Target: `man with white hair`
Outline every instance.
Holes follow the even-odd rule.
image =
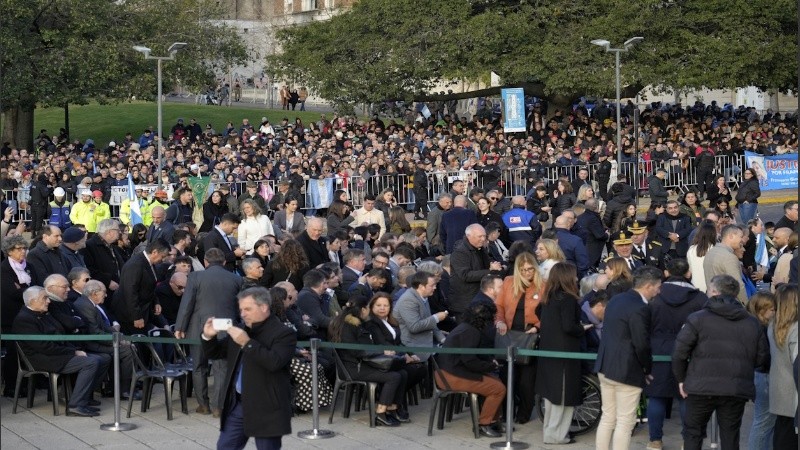
[[[52,274],[43,281],[43,286],[50,302],[51,301],[48,313],[55,318],[62,326],[65,332],[74,334],[84,332],[86,328],[85,324],[73,307],[67,300],[69,293],[70,285],[66,277],[59,274]]]
[[[480,224],[472,224],[465,229],[465,238],[455,246],[450,258],[451,270],[450,295],[448,297],[452,309],[451,313],[457,315],[464,312],[471,301],[480,290],[481,279],[491,272],[498,272],[503,269],[498,261],[491,261],[488,251],[485,247],[487,238],[485,230]]]
[[[110,315],[102,306],[107,296],[107,290],[103,283],[96,280],[90,280],[84,285],[83,294],[74,303],[74,307],[86,325],[87,334],[112,334],[119,331],[120,327],[119,323],[110,319]],[[133,366],[133,356],[129,341],[122,341],[119,349],[120,355],[120,371],[122,398],[127,399],[129,395]],[[110,359],[114,352],[112,343],[107,341],[87,341],[84,346],[88,352],[108,355]]]
[[[103,355],[83,352],[69,342],[53,341],[19,341],[20,347],[36,370],[67,374],[78,373],[67,407],[67,416],[92,417],[99,415],[99,410],[90,404],[91,393],[98,385],[107,372],[111,359]],[[45,290],[37,285],[27,289],[23,294],[24,307],[14,320],[12,330],[13,334],[56,335],[61,334],[61,327],[48,312],[50,301]]]
[[[91,277],[102,282],[111,293],[118,289],[121,275],[121,270],[125,263],[125,259],[118,247],[114,245],[120,236],[120,224],[114,219],[106,219],[97,224],[97,233],[87,240],[83,253],[85,264],[91,273]]]
[[[305,230],[297,237],[297,241],[302,245],[308,258],[309,262],[310,268],[315,268],[320,264],[331,261],[323,238],[321,239],[324,227],[323,219],[315,217],[308,220]]]

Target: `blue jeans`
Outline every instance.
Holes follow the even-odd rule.
[[[747,224],[747,222],[755,217],[757,213],[758,205],[757,203],[749,203],[745,204],[739,204],[738,207],[740,216],[740,220],[742,224]]]
[[[769,374],[756,371],[754,376],[756,394],[754,403],[753,420],[748,439],[748,449],[771,450],[773,447],[773,431],[776,419],[776,415],[769,413]]]
[[[663,437],[663,424],[665,419],[670,398],[664,397],[648,397],[647,415],[650,441],[661,441]],[[678,402],[682,425],[685,414],[685,403],[683,398],[678,397],[673,400]]]
[[[217,450],[240,450],[244,448],[249,438],[244,433],[244,421],[242,403],[238,400],[234,400],[234,404],[229,412],[228,410],[224,428],[221,431],[217,445]],[[256,448],[259,450],[280,450],[282,437],[278,436],[279,437],[255,438]]]

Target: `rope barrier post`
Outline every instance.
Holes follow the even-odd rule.
[[[494,442],[490,444],[490,448],[497,449],[519,450],[528,448],[529,444],[522,442],[513,442],[513,386],[514,382],[513,375],[513,370],[515,354],[515,348],[512,346],[507,346],[507,384],[506,407],[506,441],[502,442]]]
[[[334,432],[330,430],[319,430],[319,413],[318,364],[318,353],[320,338],[311,339],[312,388],[312,401],[313,405],[312,414],[312,430],[306,430],[298,432],[297,436],[302,439],[314,440],[331,438],[335,436]]]
[[[106,431],[129,431],[138,427],[134,424],[130,423],[120,423],[121,416],[120,381],[120,354],[119,350],[120,340],[120,333],[116,331],[113,335],[113,353],[114,375],[114,424],[101,424],[100,429]],[[130,395],[134,395],[132,391]]]

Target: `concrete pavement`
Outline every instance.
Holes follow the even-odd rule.
[[[47,450],[109,449],[118,450],[159,449],[172,450],[216,448],[219,421],[209,416],[194,414],[194,400],[189,400],[191,414],[185,415],[179,411],[179,400],[175,401],[174,420],[167,422],[162,386],[156,384],[150,410],[142,415],[139,402],[134,402],[134,410],[131,419],[125,419],[127,403],[123,403],[122,422],[136,424],[137,429],[126,432],[101,431],[100,424],[113,422],[113,399],[103,399],[102,414],[94,418],[68,417],[63,414],[54,417],[44,390],[38,390],[34,408],[27,410],[22,401],[16,415],[11,414],[12,400],[4,398],[0,401],[0,437],[3,449],[26,450],[40,449]],[[341,418],[340,407],[332,425],[327,423],[327,409],[321,412],[320,428],[337,432],[333,439],[313,441],[302,440],[296,437],[298,431],[311,429],[311,414],[304,414],[292,420],[293,435],[283,438],[283,447],[287,449],[323,449],[327,450],[376,449],[428,449],[447,450],[488,449],[490,443],[505,440],[485,438],[473,439],[468,410],[455,416],[453,422],[445,424],[444,430],[435,430],[432,437],[427,436],[427,422],[431,404],[430,400],[420,400],[420,405],[410,408],[412,422],[396,428],[369,428],[367,411],[353,412],[348,419]],[[528,443],[533,450],[548,449],[590,450],[594,448],[594,432],[576,437],[577,442],[571,446],[542,444],[542,423],[534,420],[525,425],[517,425],[513,440]],[[676,409],[671,419],[665,421],[664,436],[665,450],[676,450],[680,448],[680,425]],[[648,442],[647,426],[638,425],[633,437],[631,450],[643,450]],[[741,437],[742,448],[745,448],[752,415],[752,403],[746,408]],[[246,449],[254,449],[255,445],[251,440]],[[704,448],[711,448],[707,441]]]

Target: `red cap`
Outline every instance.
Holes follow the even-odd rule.
[[[103,195],[101,191],[100,190],[96,190],[92,193],[94,197],[102,197]]]

